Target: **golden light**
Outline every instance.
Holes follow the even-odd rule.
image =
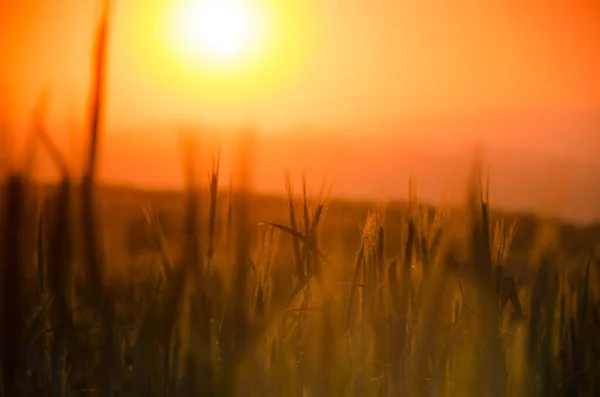
[[[240,0],[197,0],[183,3],[177,10],[172,21],[175,35],[175,41],[174,45],[180,47],[191,59],[200,57],[205,61],[225,61],[230,62],[243,55],[256,50],[260,36],[261,24],[259,10],[255,9],[247,2]]]
[[[194,107],[220,106],[266,100],[298,82],[306,72],[309,65],[317,59],[319,31],[322,25],[317,3],[309,1],[253,0],[132,0],[121,5],[119,15],[128,22],[120,25],[123,30],[114,34],[122,39],[113,44],[119,47],[120,56],[115,58],[126,62],[137,80],[161,92],[161,98],[171,98],[175,101],[194,103]],[[132,86],[128,80],[122,84],[124,90]],[[178,106],[172,106],[173,113]]]

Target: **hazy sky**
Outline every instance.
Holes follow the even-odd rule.
[[[597,114],[600,107],[600,7],[596,0],[451,0],[378,0],[258,0],[271,19],[270,37],[261,44],[262,55],[232,63],[222,71],[213,65],[194,62],[172,38],[173,25],[167,17],[177,8],[178,0],[115,0],[109,48],[107,127],[109,134],[142,128],[156,122],[162,125],[200,121],[216,124],[242,124],[250,119],[266,130],[285,130],[301,125],[352,131],[360,130],[391,129],[408,116],[429,117],[467,115],[483,117],[480,127],[486,125],[485,115],[519,115],[527,120],[527,115]],[[48,121],[58,142],[66,140],[65,129],[83,122],[89,86],[90,55],[100,2],[76,0],[22,0],[0,2],[0,117],[22,135],[39,92],[46,88],[53,98]],[[576,121],[588,129],[582,144],[571,144],[574,135],[564,128],[542,128],[528,134],[512,131],[513,140],[529,147],[549,143],[576,158],[600,141],[600,128],[597,119]],[[173,146],[174,137],[170,129],[151,142]],[[389,147],[400,145],[393,136],[405,138],[412,133],[407,129],[390,134]],[[110,146],[135,156],[115,134]],[[503,135],[496,127],[487,135],[500,141]],[[462,137],[455,124],[447,133]],[[368,140],[363,140],[362,148],[369,151]],[[115,163],[113,169],[123,168]]]
[[[471,0],[368,1],[358,0],[281,0],[268,3],[279,26],[271,32],[277,44],[271,46],[269,55],[244,71],[244,65],[218,76],[203,65],[193,64],[172,49],[178,45],[168,40],[170,27],[165,21],[169,10],[176,7],[177,1],[129,0],[116,2],[110,48],[109,113],[111,125],[117,127],[146,118],[166,121],[185,116],[220,122],[245,120],[250,114],[265,126],[286,126],[300,124],[342,126],[386,120],[413,113],[460,113],[487,110],[600,108],[600,9],[594,0],[562,0],[548,1],[514,0],[495,1]],[[95,1],[65,0],[2,1],[0,16],[3,100],[9,100],[11,114],[21,119],[32,106],[41,87],[49,87],[54,98],[57,116],[79,108],[88,88],[89,53],[98,5]]]

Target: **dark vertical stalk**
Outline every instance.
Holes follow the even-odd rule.
[[[4,254],[0,277],[2,281],[1,290],[2,297],[0,302],[2,325],[2,343],[1,347],[2,361],[3,390],[5,396],[17,395],[17,377],[20,371],[19,354],[19,347],[23,333],[23,323],[22,316],[23,310],[21,298],[22,290],[21,283],[22,277],[21,272],[23,268],[22,243],[21,235],[23,230],[25,194],[23,177],[19,175],[13,175],[8,178],[6,189],[6,194],[4,210]]]
[[[54,340],[51,362],[52,376],[52,396],[59,396],[64,394],[61,387],[63,376],[61,369],[61,358],[68,349],[68,344],[72,341],[73,321],[70,297],[71,245],[71,228],[69,215],[70,197],[70,180],[65,176],[54,199],[55,205],[51,222],[49,226],[49,238],[47,263],[48,273],[48,282],[53,298],[51,317]]]
[[[216,222],[218,199],[218,182],[219,176],[220,156],[219,154],[213,164],[213,168],[211,171],[209,178],[209,186],[210,194],[209,211],[208,234],[207,261],[207,265],[210,266],[214,252]]]
[[[100,366],[100,388],[102,396],[111,396],[112,392],[113,375],[119,372],[120,359],[116,357],[115,340],[113,331],[114,315],[113,308],[108,295],[103,292],[103,275],[101,261],[99,256],[94,207],[94,187],[101,130],[101,124],[104,108],[107,42],[109,22],[110,0],[104,0],[103,9],[97,32],[93,70],[93,82],[90,115],[88,164],[82,181],[83,231],[83,250],[88,279],[90,286],[90,297],[92,305],[99,310],[102,316],[103,330],[103,339]]]

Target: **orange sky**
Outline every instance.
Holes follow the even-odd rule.
[[[246,92],[223,81],[207,82],[212,76],[178,58],[161,42],[167,34],[160,17],[168,2],[156,0],[115,1],[110,63],[110,121],[114,127],[149,117],[166,120],[192,111],[210,121],[246,118],[250,110],[266,126],[286,126],[302,123],[339,126],[392,118],[399,114],[417,112],[459,112],[498,109],[599,107],[600,102],[600,12],[593,0],[568,0],[554,1],[510,0],[498,1],[464,0],[378,1],[377,5],[360,0],[279,1],[277,18],[284,27],[277,30],[280,44],[270,62],[246,74],[262,77],[260,84],[243,83]],[[2,3],[0,17],[2,64],[2,88],[8,86],[14,115],[21,118],[31,107],[40,89],[45,86],[51,87],[57,108],[64,108],[86,95],[91,37],[98,8],[94,1],[62,0],[23,0]]]
[[[286,130],[302,125],[351,130],[368,129],[375,125],[391,130],[399,119],[415,116],[548,113],[600,110],[600,8],[595,0],[506,0],[502,1],[482,0],[381,0],[376,2],[360,0],[263,0],[274,21],[273,38],[265,56],[218,74],[207,65],[192,64],[166,39],[169,33],[163,15],[177,0],[115,0],[109,60],[107,131],[109,135],[155,123],[162,125],[200,121],[215,124],[240,124],[251,118],[265,131]],[[20,135],[26,128],[32,108],[41,89],[48,88],[53,98],[49,124],[59,142],[65,140],[64,128],[83,122],[89,83],[89,57],[98,10],[97,2],[74,0],[19,0],[0,3],[0,105],[0,117]],[[567,145],[570,137],[564,130],[556,145],[571,148],[569,154],[575,156],[599,138],[591,135],[582,145]],[[527,145],[546,138],[533,135],[516,137]],[[175,139],[168,131],[158,142]]]

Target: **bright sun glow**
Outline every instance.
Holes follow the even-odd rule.
[[[245,52],[249,51],[257,39],[259,27],[257,12],[251,8],[249,4],[240,0],[199,0],[195,1],[189,1],[181,7],[174,21],[178,44],[189,54],[195,56],[199,55],[212,60],[225,60],[230,61],[241,56]]]
[[[217,101],[221,103],[238,103],[252,99],[267,98],[268,93],[281,92],[287,84],[293,84],[316,54],[317,23],[311,23],[317,10],[314,2],[300,0],[136,0],[140,2],[153,2],[157,5],[147,18],[137,18],[137,29],[143,37],[138,40],[131,40],[143,71],[166,92],[171,92],[194,101]]]

